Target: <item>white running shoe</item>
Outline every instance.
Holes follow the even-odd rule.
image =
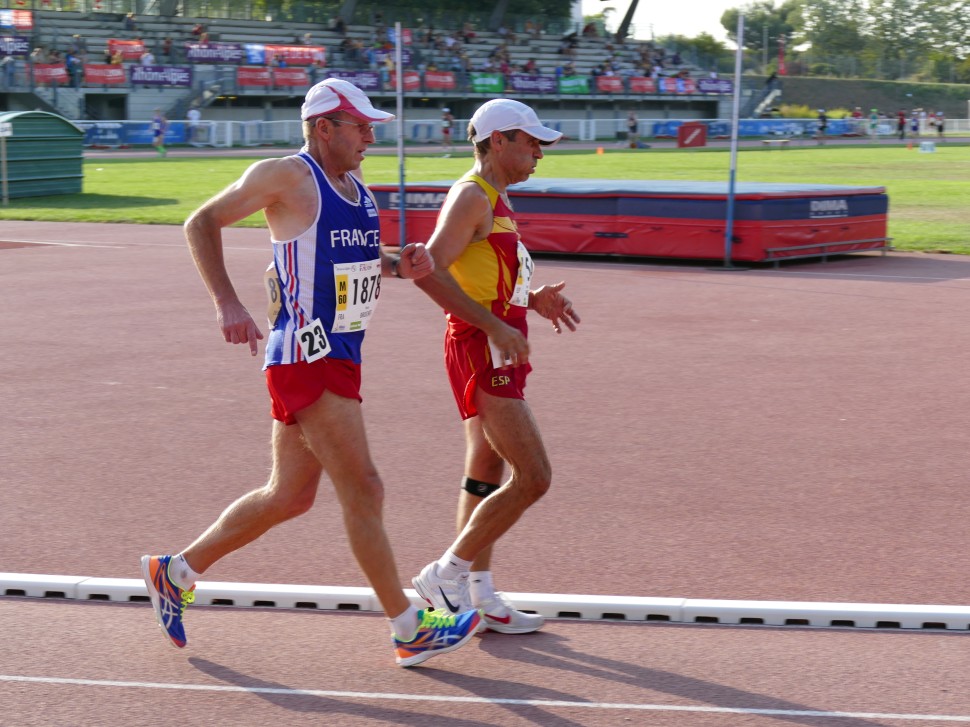
[[[507,634],[522,634],[534,632],[541,628],[544,623],[544,617],[538,614],[531,614],[516,610],[502,592],[498,592],[493,596],[475,605],[484,614],[483,623],[489,630]]]
[[[421,572],[412,579],[412,583],[419,596],[426,600],[433,608],[438,609],[447,615],[454,615],[465,611],[474,610],[470,600],[468,588],[468,580],[469,576],[467,572],[461,574],[455,579],[444,579],[436,574],[436,562],[432,562],[423,568]]]

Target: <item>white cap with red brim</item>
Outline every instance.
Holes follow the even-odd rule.
[[[367,96],[355,85],[345,80],[330,78],[315,84],[307,93],[301,109],[301,119],[306,120],[315,116],[343,111],[368,122],[383,122],[395,119],[394,115],[375,108]]]
[[[521,130],[546,144],[554,143],[563,136],[562,132],[543,126],[532,108],[518,101],[502,98],[491,100],[480,106],[469,123],[475,128],[474,142],[480,142],[488,138],[493,131]]]

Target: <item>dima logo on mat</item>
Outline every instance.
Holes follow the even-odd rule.
[[[443,203],[446,196],[446,192],[406,192],[405,197],[406,209],[413,210],[439,209]],[[389,196],[389,205],[393,208],[399,208],[400,204],[400,192],[391,192]]]
[[[823,199],[819,200],[810,200],[810,218],[844,217],[849,215],[849,210],[847,200],[843,199]]]

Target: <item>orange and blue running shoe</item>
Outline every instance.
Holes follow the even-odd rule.
[[[141,558],[142,572],[155,613],[159,625],[173,645],[178,648],[186,647],[186,639],[182,619],[186,607],[195,601],[194,587],[185,591],[171,581],[167,572],[172,556],[152,556],[146,555]]]
[[[476,610],[466,611],[456,615],[446,615],[440,611],[426,609],[419,612],[419,623],[417,633],[408,641],[401,640],[395,634],[392,638],[396,654],[396,663],[403,667],[414,666],[434,656],[456,650],[470,640],[478,630],[482,615]]]

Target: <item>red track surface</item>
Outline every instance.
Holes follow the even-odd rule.
[[[964,336],[970,260],[961,257],[893,254],[730,273],[683,265],[538,259],[537,283],[563,280],[584,321],[579,332],[560,336],[533,320],[533,365],[528,393],[554,462],[554,488],[500,544],[496,571],[499,587],[510,591],[708,598],[966,605],[969,541],[965,487],[969,340]],[[2,724],[157,724],[186,719],[211,724],[509,724],[573,725],[910,724],[902,715],[970,715],[970,698],[962,682],[967,634],[553,621],[541,634],[521,637],[488,636],[411,672],[394,668],[382,619],[372,615],[203,608],[188,612],[189,649],[180,653],[166,647],[147,606],[0,598]],[[0,394],[8,404],[0,425],[0,560],[1,571],[138,578],[138,555],[182,548],[237,495],[261,483],[268,469],[268,404],[258,360],[224,343],[178,228],[4,222],[0,236],[0,296],[7,334],[0,358]],[[461,432],[440,365],[442,316],[412,284],[391,280],[365,348],[364,403],[372,449],[387,486],[387,520],[403,583],[451,541],[454,500],[462,469]],[[365,586],[349,552],[333,493],[323,486],[313,511],[219,563],[205,580]],[[261,273],[270,257],[265,230],[231,230],[227,235],[229,267],[250,310],[262,310]],[[430,696],[558,701],[563,704],[453,703],[428,701]],[[258,691],[174,691],[149,684],[248,687]],[[4,680],[21,676],[81,680],[69,684]]]

